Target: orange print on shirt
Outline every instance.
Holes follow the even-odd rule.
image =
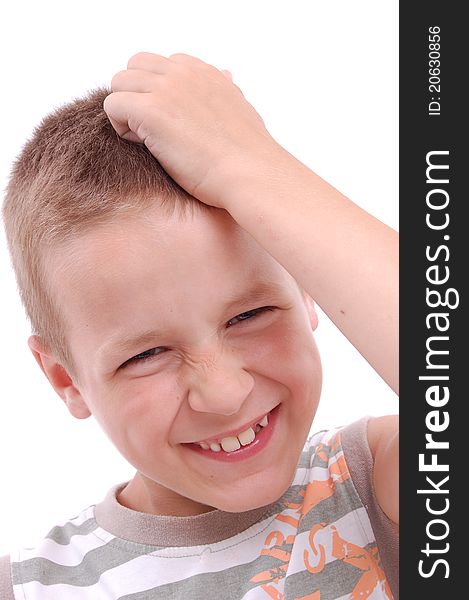
[[[296,536],[290,535],[286,539],[282,531],[271,531],[265,540],[263,549],[260,554],[266,556],[271,556],[281,561],[281,564],[273,568],[261,572],[252,577],[251,581],[257,583],[262,583],[261,588],[274,600],[283,600],[284,596],[273,584],[277,584],[285,577],[291,557],[291,551],[281,547],[286,545],[292,547]]]
[[[342,454],[336,461],[329,466],[329,470],[331,475],[327,480],[314,480],[307,484],[306,488],[298,493],[305,499],[300,503],[285,503],[285,508],[295,510],[299,513],[299,519],[289,515],[281,514],[277,516],[277,520],[288,523],[293,527],[297,529],[305,515],[307,514],[322,501],[334,495],[337,483],[342,483],[351,477]]]
[[[392,597],[392,593],[384,573],[379,563],[379,552],[375,543],[369,550],[347,541],[340,537],[336,526],[331,526],[333,547],[332,548],[332,555],[336,558],[354,566],[360,569],[363,573],[350,596],[350,600],[366,600],[372,593],[379,584],[382,590],[390,600]]]
[[[363,573],[350,595],[348,600],[367,600],[379,584],[388,599],[392,600],[392,594],[384,573],[379,563],[379,554],[376,543],[369,549],[354,544],[340,537],[336,526],[331,526],[330,530],[332,541],[332,557],[360,569]],[[326,552],[325,545],[315,540],[316,535],[328,526],[324,523],[314,525],[311,529],[309,536],[310,551],[304,550],[304,563],[307,570],[314,575],[324,569],[326,562]]]

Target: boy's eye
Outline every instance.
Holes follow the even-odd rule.
[[[138,354],[124,362],[121,366],[122,369],[130,364],[140,362],[144,362],[153,358],[157,355],[165,351],[167,349],[160,347],[152,348],[143,352]]]
[[[248,311],[242,313],[233,318],[228,321],[228,326],[244,321],[252,319],[262,313],[275,310],[274,307],[268,306],[258,308]]]

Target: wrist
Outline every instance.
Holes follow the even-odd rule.
[[[214,174],[211,183],[212,204],[226,210],[238,221],[243,217],[253,216],[254,212],[262,210],[262,205],[266,203],[272,208],[272,202],[275,202],[275,197],[282,196],[292,189],[298,187],[298,183],[306,177],[314,176],[314,173],[276,142],[272,139],[272,143],[255,148],[251,147],[249,154],[243,149],[234,156],[227,157],[221,161],[220,166]]]

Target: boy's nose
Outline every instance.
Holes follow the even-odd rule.
[[[209,365],[205,365],[192,370],[189,385],[188,400],[191,407],[195,411],[226,415],[227,416],[237,413],[253,388],[254,380],[251,374],[240,366],[236,360],[220,354],[216,359],[212,360]]]

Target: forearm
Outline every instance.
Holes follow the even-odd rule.
[[[231,181],[224,186],[228,209],[237,222],[255,238],[272,256],[278,260],[310,295],[394,391],[398,392],[398,236],[396,232],[360,208],[282,149],[266,168],[266,160],[257,169],[251,164],[250,174]]]

